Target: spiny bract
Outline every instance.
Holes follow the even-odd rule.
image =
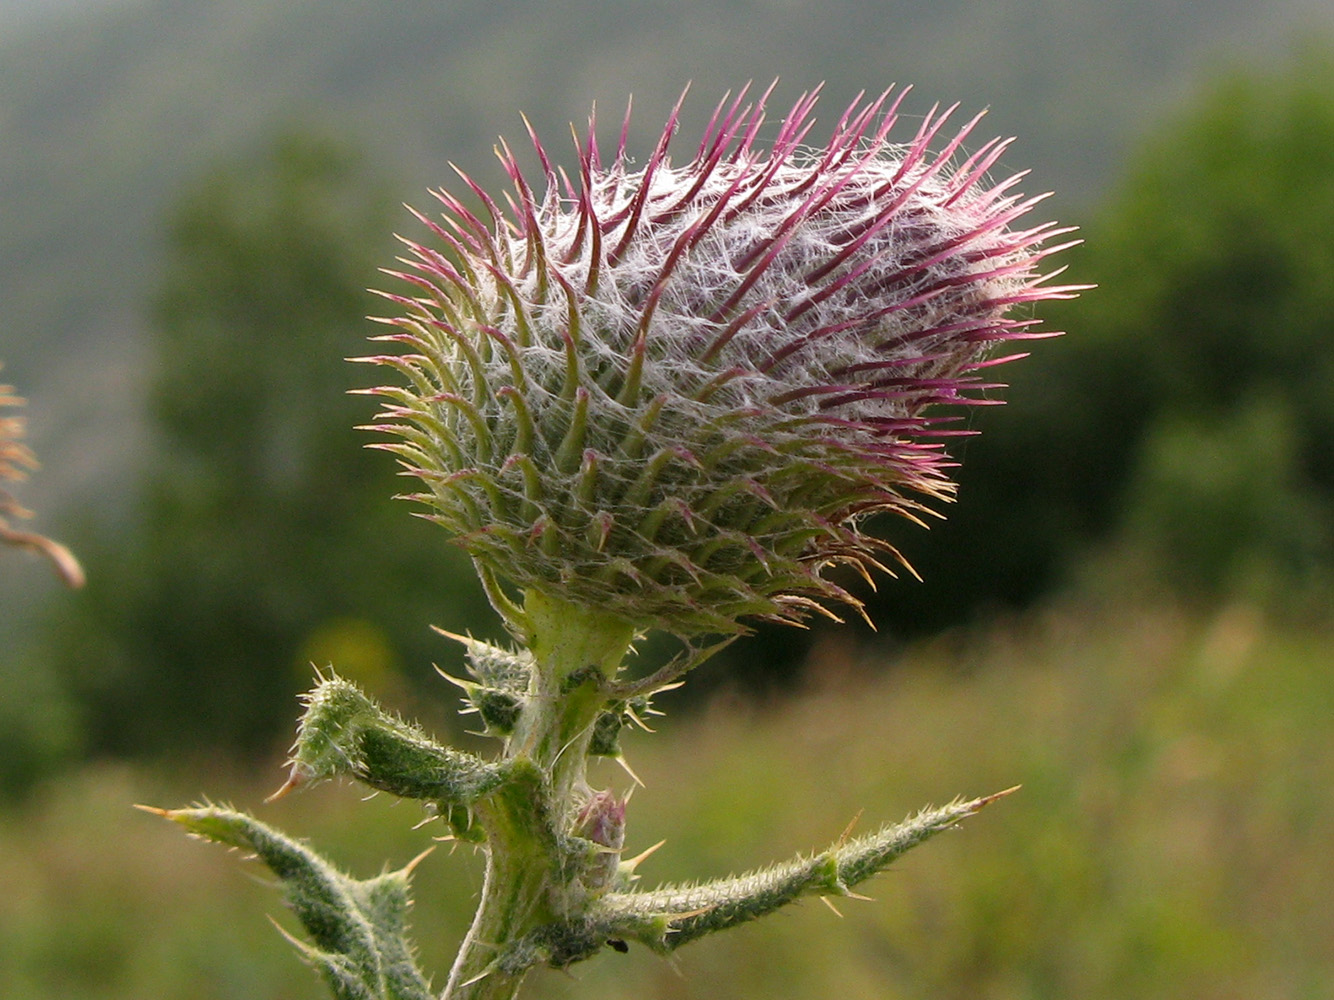
[[[612,161],[603,164],[592,118],[571,180],[532,135],[544,186],[531,186],[503,139],[498,154],[514,185],[506,210],[461,172],[483,213],[443,189],[432,193],[447,208],[441,223],[419,215],[441,246],[408,242],[410,295],[386,295],[401,311],[385,338],[407,352],[366,358],[404,372],[409,384],[367,390],[387,400],[375,426],[400,438],[386,444],[429,489],[417,495],[487,574],[650,627],[689,634],[738,631],[749,616],[795,621],[826,603],[857,601],[822,574],[831,564],[851,564],[865,575],[895,550],[860,530],[867,515],[885,510],[915,518],[923,500],[950,498],[944,444],[958,415],[930,413],[939,404],[982,404],[997,343],[1041,336],[1031,318],[1007,315],[1015,305],[1072,296],[1076,286],[1052,286],[1039,265],[1069,228],[1013,226],[1039,200],[1010,193],[1018,179],[987,180],[1009,141],[991,140],[966,157],[959,151],[977,118],[940,140],[953,109],[929,113],[906,144],[888,140],[903,93],[852,102],[823,146],[808,145],[818,90],[799,98],[766,148],[758,143],[772,86],[758,101],[723,98],[690,161],[677,167],[668,155],[680,101],[645,166],[634,170],[625,149],[628,118]]]

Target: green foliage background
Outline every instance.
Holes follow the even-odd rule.
[[[1070,577],[1093,543],[1189,594],[1210,600],[1242,588],[1293,609],[1327,607],[1334,508],[1334,238],[1334,196],[1329,167],[1334,144],[1334,55],[1312,44],[1287,64],[1264,71],[1230,71],[1149,136],[1110,196],[1083,226],[1087,245],[1071,254],[1073,272],[1100,285],[1077,301],[1043,310],[1068,335],[1010,370],[1009,405],[978,420],[984,435],[964,452],[962,501],[947,523],[909,547],[927,582],[907,594],[936,625],[947,624],[939,609],[963,603],[1033,596]]]
[[[1278,75],[1233,75],[1156,135],[1088,229],[1089,245],[1074,267],[1101,286],[1053,318],[1074,333],[1012,368],[1012,407],[970,417],[984,435],[962,448],[961,501],[930,535],[888,526],[926,582],[888,586],[872,602],[872,617],[892,635],[911,636],[959,623],[989,606],[1020,607],[1065,582],[1091,545],[1120,552],[1103,569],[1160,575],[1186,595],[1211,599],[1242,591],[1289,608],[1318,605],[1327,594],[1334,515],[1334,242],[1334,213],[1324,156],[1334,147],[1334,59],[1312,48]],[[292,130],[205,175],[172,211],[167,267],[156,299],[150,408],[157,436],[137,488],[142,497],[134,523],[85,546],[85,557],[118,570],[94,576],[86,600],[62,603],[50,653],[82,703],[99,706],[84,734],[93,750],[137,753],[228,744],[254,753],[279,739],[305,663],[332,661],[392,685],[405,667],[422,678],[431,660],[454,652],[429,639],[423,621],[460,631],[492,624],[468,568],[444,540],[387,503],[391,463],[359,449],[353,425],[369,420],[367,400],[345,396],[362,374],[341,360],[364,350],[366,286],[392,257],[390,197],[382,180],[345,147]],[[713,673],[770,684],[791,675],[812,640],[770,630],[732,650]]]
[[[117,567],[60,608],[61,621],[50,626],[50,651],[82,703],[94,706],[83,733],[93,751],[127,754],[216,751],[267,752],[287,730],[295,695],[306,688],[311,666],[336,662],[352,676],[392,689],[407,660],[424,673],[438,647],[423,624],[483,627],[491,619],[465,560],[425,525],[385,501],[394,486],[392,463],[367,451],[354,426],[370,421],[374,405],[347,392],[359,383],[347,357],[364,352],[365,287],[379,262],[392,259],[388,197],[348,150],[328,140],[287,132],[247,158],[214,171],[183,197],[170,220],[170,262],[157,297],[150,411],[157,432],[152,462],[141,471],[139,518],[89,552],[90,564]]]
[[[1043,165],[1032,183],[1066,191],[1052,214],[1084,222],[1071,206],[1107,183],[1126,137],[1160,114],[1169,94],[1207,46],[1245,35],[1258,55],[1278,25],[1312,20],[1301,4],[1281,5],[1262,20],[1250,4],[1216,4],[1207,25],[1136,0],[1047,11],[1017,0],[979,12],[968,4],[878,6],[845,0],[830,8],[726,2],[614,10],[599,2],[526,5],[524,17],[484,4],[215,4],[148,0],[50,16],[47,29],[0,39],[0,199],[0,292],[7,306],[6,372],[34,393],[34,426],[58,428],[35,442],[51,459],[32,501],[90,564],[88,596],[51,602],[45,627],[32,622],[43,593],[6,574],[0,640],[15,651],[0,667],[39,695],[52,724],[32,727],[16,709],[6,782],[19,787],[78,750],[140,754],[222,743],[262,755],[284,739],[281,706],[310,658],[360,661],[392,687],[448,654],[423,627],[488,628],[474,584],[445,543],[386,502],[389,464],[358,453],[351,426],[369,412],[341,395],[361,374],[336,359],[360,352],[375,263],[388,262],[398,196],[420,204],[450,158],[491,182],[490,137],[525,110],[553,143],[595,98],[618,110],[628,89],[640,96],[631,143],[642,145],[684,78],[696,81],[683,130],[692,130],[715,96],[744,77],[788,76],[776,103],[823,77],[833,108],[863,86],[884,86],[886,62],[922,86],[906,113],[922,114],[928,94],[996,108],[984,128],[1021,134],[1022,161]],[[1010,370],[1012,406],[971,416],[984,436],[961,447],[962,500],[930,535],[889,526],[927,582],[886,584],[871,612],[886,636],[903,639],[1027,604],[1066,582],[1091,543],[1122,548],[1196,592],[1304,587],[1319,595],[1329,557],[1328,268],[1328,199],[1318,165],[1329,146],[1329,59],[1309,54],[1262,82],[1243,75],[1181,121],[1168,119],[1105,209],[1085,212],[1090,245],[1071,275],[1102,287],[1052,319],[1077,333]],[[726,676],[769,687],[792,678],[812,640],[768,631],[729,652],[694,689]]]
[[[1026,788],[915,858],[839,921],[821,908],[682,954],[682,975],[648,956],[614,957],[542,986],[556,996],[1322,997],[1331,993],[1328,824],[1334,819],[1330,615],[1334,528],[1334,55],[1314,42],[1278,59],[1254,26],[1329,21],[1323,5],[1211,4],[1208,26],[1156,3],[936,5],[702,3],[609,9],[604,3],[501,5],[249,3],[110,2],[27,34],[0,35],[0,358],[26,391],[43,470],[24,497],[87,562],[92,583],[78,598],[33,585],[34,567],[6,557],[0,598],[0,996],[319,996],[318,985],[256,914],[279,905],[213,853],[124,809],[133,798],[173,804],[203,790],[252,804],[270,789],[309,661],[334,662],[398,708],[447,729],[453,701],[429,670],[450,653],[424,626],[492,629],[469,572],[436,531],[391,502],[392,463],[360,449],[362,373],[340,359],[362,352],[375,266],[393,257],[388,235],[452,158],[491,181],[485,150],[525,109],[550,137],[597,96],[615,109],[636,88],[646,132],[687,76],[696,77],[695,115],[740,78],[830,79],[831,105],[892,76],[995,110],[991,129],[1021,134],[1016,161],[1041,165],[1033,186],[1067,191],[1052,213],[1085,225],[1070,277],[1101,287],[1047,317],[1070,334],[1008,370],[1010,406],[975,415],[982,437],[962,447],[961,500],[932,532],[899,538],[926,581],[886,583],[871,612],[884,631],[763,632],[693,678],[659,736],[630,751],[649,788],[633,801],[631,836],[669,839],[648,877],[711,876],[827,840],[864,805],[869,825],[957,793]],[[272,807],[265,818],[316,838],[362,874],[416,855],[433,831],[408,829],[420,817],[331,788]],[[418,916],[430,965],[444,966],[476,893],[477,864],[439,855],[422,868]],[[1210,71],[1185,97],[1193,54],[1245,35],[1251,64]],[[756,698],[756,681],[784,674],[801,700]]]

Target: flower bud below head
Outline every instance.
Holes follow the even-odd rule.
[[[369,358],[406,374],[408,384],[370,390],[388,400],[375,426],[400,438],[387,445],[428,488],[417,496],[487,574],[635,623],[687,635],[742,630],[745,617],[796,621],[827,604],[857,600],[823,574],[844,563],[867,575],[898,552],[863,530],[868,515],[888,511],[916,520],[926,503],[953,495],[944,446],[960,416],[937,407],[990,402],[985,374],[1003,342],[1047,336],[1014,307],[1075,294],[1077,286],[1052,286],[1040,262],[1071,244],[1051,245],[1067,228],[1016,225],[1039,200],[1010,193],[1018,177],[994,183],[987,176],[1009,143],[993,139],[965,157],[962,146],[977,118],[942,140],[951,111],[929,114],[906,144],[889,141],[903,93],[849,106],[822,147],[809,144],[816,94],[802,96],[763,149],[758,142],[767,96],[747,105],[743,93],[720,103],[691,160],[677,167],[667,154],[677,110],[644,167],[632,170],[623,129],[615,156],[603,163],[591,124],[572,180],[533,137],[544,185],[532,186],[503,141],[499,155],[514,185],[507,212],[466,176],[463,181],[486,209],[480,215],[442,189],[443,222],[420,217],[440,247],[408,242],[412,295],[385,295],[402,310],[386,338],[405,352]]]

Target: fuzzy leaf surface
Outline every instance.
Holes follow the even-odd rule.
[[[161,812],[196,836],[254,853],[281,880],[286,901],[312,939],[308,942],[289,937],[305,959],[322,973],[338,1000],[430,1000],[431,988],[416,964],[413,947],[406,937],[411,864],[402,869],[361,881],[339,872],[313,850],[248,815],[226,808],[212,805]]]
[[[388,713],[353,684],[336,676],[322,681],[307,697],[292,758],[292,774],[288,785],[297,786],[338,776],[351,776],[376,789],[402,797],[439,803],[448,808],[467,808],[480,797],[494,790],[503,780],[503,768],[474,755],[437,744],[418,727]]]
[[[871,834],[836,843],[823,852],[739,876],[690,885],[665,885],[651,891],[607,894],[598,904],[591,936],[605,940],[635,939],[659,952],[669,952],[695,939],[762,917],[805,896],[848,896],[856,885],[885,870],[904,853],[938,833],[951,828],[1007,792],[996,795],[950,803],[942,807],[927,808],[899,824],[888,825]]]

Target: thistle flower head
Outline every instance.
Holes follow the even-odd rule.
[[[906,142],[890,141],[902,95],[852,103],[822,146],[810,143],[816,94],[803,95],[764,145],[760,141],[769,89],[759,100],[723,99],[689,160],[677,166],[668,154],[677,110],[642,168],[631,164],[624,126],[615,154],[604,163],[591,119],[573,177],[557,167],[534,135],[541,183],[531,182],[504,141],[497,152],[514,186],[503,206],[461,173],[471,198],[435,191],[446,212],[438,222],[419,214],[436,243],[408,242],[407,293],[386,295],[399,309],[384,340],[403,350],[367,359],[400,370],[408,384],[370,389],[387,401],[374,426],[398,435],[387,447],[427,486],[417,495],[487,574],[635,622],[684,634],[739,631],[746,616],[795,621],[827,604],[857,600],[824,575],[830,565],[848,564],[867,576],[898,552],[862,529],[867,516],[887,510],[910,518],[953,493],[944,449],[959,413],[938,408],[989,402],[987,374],[1004,342],[1044,336],[1016,306],[1074,294],[1076,287],[1051,285],[1042,263],[1069,229],[1018,222],[1039,200],[1011,192],[1019,177],[993,183],[987,176],[1009,143],[992,139],[965,157],[962,145],[978,118],[947,134],[953,109],[928,115]]]

